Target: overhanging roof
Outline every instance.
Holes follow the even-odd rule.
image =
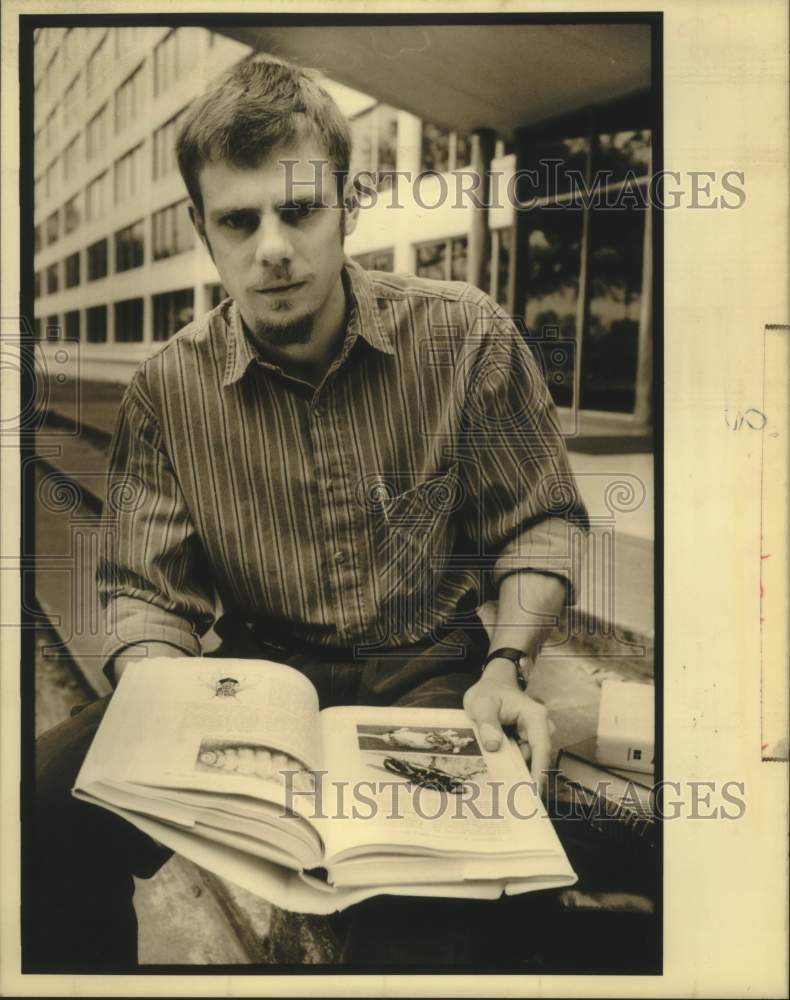
[[[651,82],[649,25],[617,24],[488,24],[475,25],[281,26],[217,28],[254,48],[316,69],[342,83],[443,126],[463,130],[487,127],[508,139],[515,129],[647,89]]]

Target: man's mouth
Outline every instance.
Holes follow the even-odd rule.
[[[287,283],[281,283],[255,288],[257,293],[267,295],[280,295],[293,292],[303,287],[307,283],[304,281]]]

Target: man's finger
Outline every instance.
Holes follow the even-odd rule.
[[[531,747],[531,763],[530,770],[542,793],[547,780],[547,772],[551,763],[552,750],[548,716],[544,710],[532,705],[532,709],[528,708],[523,709],[518,716],[517,725],[518,734],[522,740],[528,741]]]
[[[497,751],[501,745],[504,735],[498,717],[498,707],[494,699],[485,695],[473,696],[466,703],[466,710],[471,719],[478,724],[480,736],[484,749],[488,751]]]

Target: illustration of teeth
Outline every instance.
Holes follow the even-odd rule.
[[[260,778],[284,780],[283,771],[297,772],[300,783],[304,788],[304,778],[310,779],[303,767],[297,760],[282,752],[247,746],[239,746],[213,750],[202,750],[199,755],[199,761],[203,765],[222,770]]]
[[[272,754],[272,765],[275,772],[279,772],[289,767],[290,761],[286,754],[277,752]]]
[[[237,769],[240,774],[251,775],[255,773],[255,757],[253,748],[249,747],[238,747],[238,762]]]
[[[293,776],[293,786],[296,791],[301,792],[310,792],[314,790],[313,776],[309,772],[300,770]]]
[[[268,778],[272,777],[273,771],[271,753],[267,750],[258,748],[255,752],[255,774],[262,778]]]

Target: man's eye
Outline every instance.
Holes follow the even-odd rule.
[[[308,217],[321,206],[313,203],[299,203],[287,204],[281,207],[280,213],[283,220],[287,222],[294,223],[302,220]]]
[[[258,218],[254,213],[248,212],[241,212],[228,215],[222,218],[221,223],[224,227],[234,230],[244,230],[251,231],[257,228],[258,224]]]

